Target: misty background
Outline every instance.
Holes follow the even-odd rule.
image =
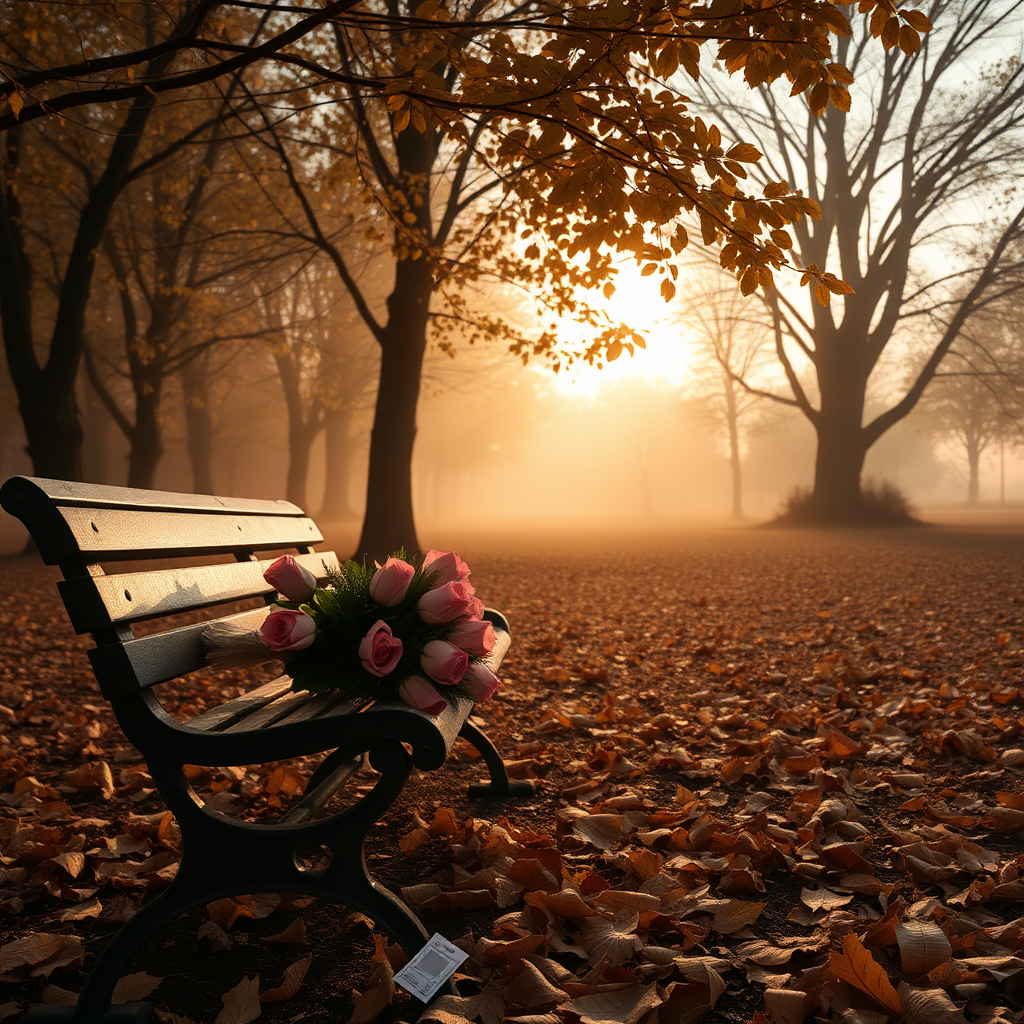
[[[255,64],[179,96],[93,104],[77,120],[22,116],[11,100],[2,171],[4,367],[0,368],[0,478],[25,472],[169,490],[290,498],[325,523],[363,525],[362,551],[416,545],[416,524],[761,523],[802,501],[821,524],[859,521],[871,493],[901,494],[923,518],[1024,514],[1024,71],[1018,3],[937,3],[932,20],[916,14],[883,47],[864,18],[835,43],[835,63],[809,97],[792,96],[788,82],[745,85],[702,50],[702,75],[670,63],[654,69],[677,102],[649,157],[671,167],[666,180],[641,180],[601,150],[610,114],[598,109],[590,136],[566,122],[477,116],[480,99],[444,117],[412,94],[380,94],[378,81],[441,58],[416,34],[379,32],[353,16],[303,36],[295,53],[318,68],[345,62],[351,83],[312,82],[290,67]],[[18,61],[42,69],[106,45],[108,9],[84,0],[52,22],[46,4],[4,6]],[[693,126],[710,203],[742,186],[765,198],[762,263],[740,261],[735,239],[750,226],[709,227],[705,207],[684,210],[693,155],[678,139]],[[117,25],[132,42],[173,36],[180,11],[128,4]],[[277,24],[234,10],[216,29],[244,52]],[[636,107],[622,106],[624,138],[645,101],[646,49],[626,56]],[[450,83],[518,82],[514,66],[495,60],[486,74],[451,64]],[[506,29],[501,3],[473,26],[482,55]]]

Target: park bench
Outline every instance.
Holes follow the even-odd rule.
[[[372,918],[413,956],[429,937],[415,913],[369,874],[363,853],[367,833],[399,796],[413,768],[440,769],[459,735],[478,749],[490,773],[489,782],[469,786],[470,796],[532,794],[530,784],[510,781],[494,745],[470,718],[473,702],[455,699],[436,718],[395,701],[361,702],[337,693],[292,692],[287,674],[180,723],[165,710],[157,694],[159,686],[205,667],[204,628],[218,620],[258,629],[276,595],[262,574],[278,552],[295,551],[297,560],[322,580],[325,564],[337,566],[335,553],[313,551],[323,539],[315,523],[290,502],[182,494],[15,476],[0,488],[0,505],[25,523],[45,564],[59,566],[64,578],[57,585],[76,633],[90,633],[96,644],[88,653],[101,690],[129,741],[138,749],[182,832],[180,869],[168,888],[137,911],[100,954],[74,1007],[33,1007],[27,1020],[86,1023],[148,1020],[149,1004],[109,1005],[114,985],[134,950],[162,925],[189,908],[231,896],[263,892],[302,893],[339,902]],[[274,823],[246,822],[208,808],[186,779],[185,766],[234,767],[278,761],[309,755],[323,756],[299,800]],[[344,809],[316,817],[328,801],[366,762],[380,775],[372,789],[356,796]],[[135,637],[133,624],[198,611],[200,621]],[[487,611],[498,639],[489,664],[496,671],[510,643],[508,623],[499,613]],[[105,574],[102,563],[172,559],[174,564]],[[223,605],[255,598],[260,606],[225,616]]]

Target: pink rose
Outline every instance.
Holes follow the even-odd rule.
[[[424,555],[423,569],[432,575],[432,589],[460,579],[465,579],[470,573],[469,567],[459,557],[455,552],[441,552],[435,549],[431,549]]]
[[[413,566],[398,558],[391,557],[373,573],[369,583],[369,593],[372,600],[385,607],[394,607],[400,604],[405,597],[410,583],[415,573]]]
[[[464,619],[457,621],[454,628],[445,639],[468,653],[487,656],[492,652],[496,639],[493,627],[490,622],[471,619]]]
[[[358,653],[364,667],[367,671],[376,676],[383,677],[391,673],[397,665],[403,655],[403,642],[399,639],[395,638],[389,626],[382,620],[378,620],[360,642]]]
[[[399,692],[400,697],[414,709],[426,712],[432,715],[436,715],[445,709],[447,702],[432,683],[420,676],[411,676],[400,685]]]
[[[418,610],[423,621],[432,624],[441,624],[449,622],[464,615],[470,610],[475,593],[471,584],[461,579],[430,590],[418,600]]]
[[[308,648],[315,640],[316,624],[313,618],[304,611],[298,610],[275,608],[265,619],[259,631],[261,639],[274,651],[299,651]]]
[[[273,562],[264,573],[264,579],[289,601],[300,602],[306,601],[313,595],[317,581],[315,576],[296,561],[292,555],[284,555]]]
[[[481,620],[485,609],[483,602],[474,597],[467,612],[467,617],[471,620]]]
[[[496,675],[481,662],[470,663],[464,678],[463,682],[475,702],[485,702],[490,700],[500,687],[500,681]]]
[[[468,666],[468,656],[465,651],[445,640],[433,640],[425,644],[420,660],[420,664],[424,672],[435,682],[448,685],[459,683],[465,674]]]

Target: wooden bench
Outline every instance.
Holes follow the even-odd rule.
[[[364,838],[402,791],[412,769],[433,770],[441,767],[459,735],[481,751],[491,781],[469,787],[470,796],[532,794],[529,783],[510,783],[500,756],[485,734],[469,720],[473,702],[457,699],[435,718],[398,702],[364,702],[333,693],[293,692],[286,674],[180,724],[164,710],[156,688],[206,666],[203,628],[219,619],[257,629],[276,595],[262,575],[271,560],[259,554],[290,549],[305,567],[323,580],[325,564],[337,566],[335,553],[313,551],[323,538],[314,522],[292,503],[161,492],[15,476],[0,488],[0,505],[26,524],[45,563],[59,566],[64,578],[57,585],[76,633],[90,633],[97,646],[88,653],[100,687],[127,738],[138,749],[182,832],[180,869],[170,886],[131,917],[98,957],[75,1007],[33,1007],[28,1020],[86,1023],[148,1020],[149,1004],[110,1007],[112,989],[132,953],[156,929],[185,910],[223,897],[260,892],[304,893],[340,902],[369,916],[394,937],[411,957],[429,937],[420,921],[400,899],[372,878],[364,862]],[[309,755],[324,755],[299,800],[274,823],[244,822],[207,808],[184,775],[184,766],[225,767],[272,762]],[[338,812],[316,817],[325,804],[365,762],[381,774],[372,789]],[[200,621],[135,638],[132,624],[201,609]],[[489,664],[496,671],[510,643],[508,623],[499,613],[487,611],[498,639]],[[105,574],[103,562],[179,559],[175,566]],[[223,617],[217,606],[256,597],[261,606]],[[234,560],[182,566],[179,560],[213,556]],[[320,850],[329,864],[311,866],[303,851]]]

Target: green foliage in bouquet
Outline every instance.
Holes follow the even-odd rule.
[[[317,629],[316,640],[310,647],[291,656],[287,666],[293,689],[320,692],[340,690],[356,698],[373,699],[398,698],[400,685],[411,676],[422,674],[420,659],[425,645],[431,641],[446,639],[456,626],[455,622],[434,624],[424,621],[418,607],[420,599],[432,588],[436,574],[422,565],[418,565],[401,602],[391,607],[384,606],[370,597],[370,584],[377,567],[349,559],[339,569],[324,565],[328,587],[317,587],[308,601],[301,603],[281,601],[279,606],[299,609],[314,618]],[[360,645],[376,622],[384,621],[403,646],[401,658],[388,675],[379,678],[365,668],[359,653]],[[444,687],[445,696],[473,699],[464,684],[454,684]],[[470,661],[482,661],[479,655],[469,655]],[[393,557],[404,560],[404,550]]]

